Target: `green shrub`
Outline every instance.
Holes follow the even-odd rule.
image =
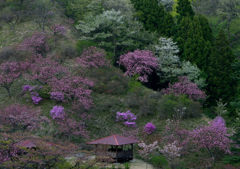
[[[51,88],[49,86],[45,85],[38,91],[40,97],[44,98],[45,99],[50,99],[50,94]]]
[[[71,59],[77,57],[78,53],[75,47],[70,45],[66,45],[68,46],[64,46],[61,52],[62,58],[65,59]]]
[[[96,43],[92,41],[86,40],[79,40],[76,45],[77,51],[77,52],[80,56],[82,54],[83,50],[91,46],[96,46]]]
[[[128,88],[129,88],[128,92],[133,92],[141,88],[142,86],[142,84],[138,81],[134,79],[136,78],[131,78],[131,79],[128,84]]]
[[[175,118],[173,117],[180,118],[185,118],[200,117],[202,113],[201,106],[201,104],[197,102],[195,102],[184,96],[165,95],[164,95],[159,101],[157,109],[158,116],[161,118]]]
[[[170,168],[168,166],[168,162],[166,158],[164,156],[160,155],[156,155],[154,156],[153,156],[150,158],[150,162],[153,166],[157,168],[161,168],[165,169]]]
[[[88,72],[88,76],[94,79],[95,85],[93,88],[94,91],[98,93],[101,93],[113,95],[122,95],[126,93],[127,93],[128,86],[128,82],[126,77],[124,77],[120,71],[110,68],[101,68],[97,69],[93,69]]]

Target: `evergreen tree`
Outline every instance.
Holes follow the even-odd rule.
[[[225,33],[221,30],[220,32],[216,38],[214,45],[212,54],[209,60],[208,77],[207,81],[208,83],[207,89],[207,93],[209,96],[208,100],[208,104],[215,104],[215,101],[219,99],[220,98],[225,102],[229,102],[234,96],[236,92],[236,81],[233,77],[234,71],[232,65],[236,59],[230,47],[229,41],[226,37]]]
[[[178,13],[180,18],[185,17],[192,17],[194,16],[194,12],[191,6],[191,4],[189,0],[178,0],[177,13]]]
[[[162,4],[159,3],[158,0],[131,0],[137,12],[137,16],[138,18],[143,24],[146,30],[159,33],[160,35],[164,35],[169,37],[173,35],[174,31],[175,24],[173,18],[170,14],[166,12]]]
[[[178,43],[180,50],[180,58],[183,60],[190,61],[190,62],[195,64],[201,69],[205,71],[207,71],[208,63],[208,59],[210,55],[211,51],[212,41],[212,32],[207,20],[204,17],[200,16],[195,16],[194,18],[188,17],[183,17],[180,21],[178,25],[178,30],[177,34],[175,38]]]

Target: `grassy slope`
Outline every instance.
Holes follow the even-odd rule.
[[[139,98],[144,97],[146,95],[155,93],[155,92],[139,84],[131,85],[130,79],[126,78],[120,70],[112,67],[106,70],[99,71],[89,70],[87,73],[90,77],[97,85],[93,93],[93,97],[95,105],[90,111],[89,113],[93,118],[87,122],[88,128],[91,134],[92,138],[95,138],[115,133],[123,133],[129,129],[120,123],[115,123],[115,116],[117,111],[125,111],[129,109],[138,116],[137,125],[140,131],[141,132],[145,124],[150,121],[154,123],[157,127],[157,132],[148,138],[148,140],[153,141],[160,135],[163,130],[166,122],[165,119],[158,118],[156,112],[153,112],[152,115],[146,116],[139,113],[139,108],[127,104],[130,95],[135,92]],[[33,32],[40,31],[37,25],[32,21],[27,21],[29,22],[22,23],[15,26],[15,30],[13,31],[9,29],[8,25],[3,25],[0,31],[0,49],[9,46],[18,44],[26,37],[30,36]],[[18,96],[21,90],[22,85],[26,84],[26,81],[20,80],[13,84],[12,90],[13,96],[10,100],[5,90],[0,87],[0,106],[4,106],[15,103],[19,103],[28,105],[32,105],[31,100],[28,98],[23,99]],[[63,142],[65,141],[50,137],[52,131],[51,126],[46,126],[45,130],[34,133],[27,133],[28,137],[36,135],[40,136],[42,139],[56,142]],[[182,121],[182,125],[186,128],[191,129],[196,127],[200,124],[205,123],[208,119],[204,118],[191,119]],[[42,109],[42,114],[49,117],[49,112],[55,104],[54,101],[46,100],[41,103],[42,104],[35,106]],[[56,24],[61,23],[65,25],[69,21],[63,15],[61,10],[55,8],[56,17],[52,22]],[[67,40],[60,42],[63,44],[70,44],[74,45],[77,40],[72,29],[71,25],[69,25]],[[52,55],[58,54],[61,47],[58,46],[49,54]],[[71,66],[72,60],[68,60],[65,65]],[[131,132],[135,132],[134,128]],[[75,141],[79,141],[77,138]],[[139,102],[138,104],[143,104]]]

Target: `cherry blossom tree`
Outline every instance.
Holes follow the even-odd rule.
[[[2,63],[0,66],[0,87],[2,87],[6,89],[8,93],[9,97],[11,97],[11,94],[10,89],[12,85],[21,75],[24,69],[25,70],[27,67],[27,62],[10,62],[9,61]]]
[[[79,58],[77,58],[77,62],[81,67],[88,68],[92,68],[90,67],[96,68],[100,67],[107,66],[107,59],[106,61],[105,56],[106,54],[104,50],[96,48],[97,47],[88,47],[90,48],[85,49]]]
[[[0,111],[0,115],[2,116],[4,120],[3,119],[2,123],[7,123],[7,124],[12,126],[13,129],[24,129],[33,130],[38,128],[42,122],[49,120],[46,117],[42,116],[40,116],[40,110],[38,109],[34,109],[28,106],[16,104],[13,104],[9,106]]]
[[[72,101],[76,103],[77,105],[82,106],[86,109],[88,109],[90,108],[92,104],[91,93],[92,92],[89,88],[93,86],[93,82],[89,80],[78,76],[74,76],[68,75],[69,76],[65,76],[60,79],[53,77],[48,83],[51,88],[52,92],[60,92],[64,94],[64,99],[67,101]]]
[[[130,52],[124,55],[120,56],[119,64],[124,66],[126,69],[125,75],[127,75],[131,77],[136,75],[140,76],[138,78],[139,81],[144,82],[148,82],[148,77],[154,70],[158,68],[158,60],[151,51],[145,50],[135,50],[134,52]]]
[[[206,94],[198,88],[198,86],[194,83],[190,81],[189,80],[186,76],[181,76],[183,77],[179,77],[179,81],[172,85],[170,83],[168,88],[163,90],[162,92],[165,94],[182,95],[186,95],[191,99],[195,100],[204,99],[206,98]]]
[[[208,126],[204,126],[196,129],[191,132],[190,133],[190,137],[192,142],[196,147],[198,149],[206,149],[211,157],[215,160],[215,156],[214,154],[215,150],[220,150],[224,152],[225,153],[230,153],[230,145],[231,141],[229,138],[230,135],[227,132],[227,128],[224,119],[221,117],[219,116],[210,122]]]
[[[27,50],[31,51],[34,55],[44,55],[49,49],[49,47],[47,43],[47,37],[46,33],[41,32],[37,32],[35,33],[30,37],[25,39],[18,47],[19,50]]]
[[[62,66],[57,62],[49,58],[38,57],[37,59],[36,57],[30,67],[31,73],[31,78],[32,80],[36,80],[42,84],[46,84],[51,80],[54,78],[60,78],[66,74],[70,74],[69,73],[66,68]]]

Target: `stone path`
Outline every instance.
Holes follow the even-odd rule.
[[[153,166],[152,165],[147,163],[143,161],[138,159],[135,159],[131,161],[130,164],[130,169],[153,169]]]

